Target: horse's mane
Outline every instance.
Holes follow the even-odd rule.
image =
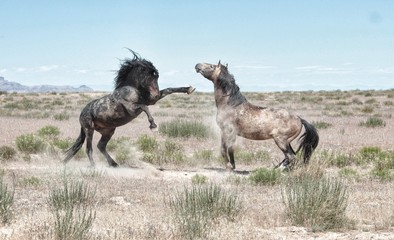
[[[146,79],[144,75],[147,75],[148,73],[158,75],[158,71],[151,62],[141,58],[139,54],[129,49],[129,51],[133,54],[133,58],[127,58],[122,61],[119,69],[115,78],[115,90],[124,86],[130,86],[137,87],[138,84],[145,84],[142,82]]]
[[[240,91],[240,90],[239,86],[235,83],[235,80],[233,75],[229,73],[227,67],[223,65],[221,65],[221,69],[220,73],[218,77],[219,86],[225,94],[228,94],[229,98],[228,105],[233,106],[237,106],[245,102],[247,102],[247,100]]]

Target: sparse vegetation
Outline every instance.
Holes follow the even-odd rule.
[[[386,125],[386,124],[384,120],[378,117],[369,117],[367,120],[360,123],[360,126],[368,127],[372,128],[381,127],[385,127]]]
[[[348,221],[345,213],[347,206],[348,195],[346,187],[342,181],[338,179],[324,177],[319,179],[305,177],[307,178],[290,178],[288,182],[283,186],[282,195],[286,208],[287,215],[293,224],[313,228],[311,229],[319,231],[345,227]]]
[[[274,185],[279,183],[281,179],[281,171],[277,169],[276,169],[259,168],[250,173],[249,179],[253,184],[260,185]]]
[[[7,223],[11,220],[12,212],[12,208],[14,201],[14,197],[15,189],[14,187],[10,188],[9,187],[5,182],[4,179],[4,173],[0,173],[0,215],[2,223]]]
[[[178,229],[181,239],[196,239],[207,238],[213,226],[213,222],[219,218],[223,217],[231,221],[235,219],[241,208],[241,203],[237,195],[227,191],[216,185],[211,184],[209,185],[194,185],[191,187],[185,187],[183,192],[179,192],[175,195],[171,196],[167,204],[170,208],[172,212],[174,221]]]
[[[199,121],[192,121],[178,120],[179,119],[168,122],[164,122],[159,126],[159,130],[161,133],[166,135],[170,137],[180,137],[187,138],[191,137],[202,138],[206,138],[210,136],[210,129]]]
[[[1,146],[0,149],[0,160],[3,161],[7,161],[11,160],[15,157],[17,153],[15,149],[13,147],[7,146]]]
[[[16,145],[19,151],[26,154],[33,154],[38,153],[44,149],[44,141],[36,135],[34,134],[23,134],[25,135],[18,136],[16,139]]]
[[[65,240],[68,239],[88,239],[88,233],[95,219],[96,214],[91,205],[96,195],[96,190],[91,188],[89,185],[82,181],[67,180],[65,177],[63,183],[63,188],[59,189],[54,188],[50,193],[48,201],[53,213],[54,219],[54,232],[57,239]]]

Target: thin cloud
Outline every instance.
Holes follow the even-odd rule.
[[[45,66],[40,66],[35,69],[36,72],[47,72],[55,70],[59,68],[59,66],[57,65],[43,65]]]
[[[181,72],[178,70],[169,70],[171,71],[167,71],[163,73],[163,75],[168,76],[172,76],[177,74]]]

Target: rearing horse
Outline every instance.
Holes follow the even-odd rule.
[[[226,163],[227,168],[235,169],[234,152],[233,146],[236,140],[236,136],[240,136],[248,139],[259,140],[274,139],[275,143],[285,155],[285,159],[275,167],[283,166],[291,168],[295,162],[295,154],[301,149],[304,163],[308,163],[311,156],[319,141],[319,137],[315,127],[303,119],[283,109],[279,110],[269,109],[264,107],[256,106],[248,102],[246,98],[242,95],[238,86],[235,82],[234,76],[229,73],[227,67],[221,65],[220,60],[217,65],[205,63],[200,63],[195,66],[195,71],[214,83],[214,93],[217,110],[216,122],[221,130],[221,153]],[[303,126],[306,129],[300,137],[300,145],[296,153],[290,144],[301,132]]]
[[[158,71],[151,62],[141,58],[138,54],[131,50],[129,51],[134,55],[132,59],[126,59],[122,62],[115,80],[115,89],[113,93],[92,101],[85,106],[80,115],[79,119],[81,126],[80,134],[76,141],[71,148],[67,150],[64,162],[66,163],[76,154],[83,144],[86,138],[86,151],[92,166],[95,166],[92,155],[92,142],[94,131],[100,132],[102,136],[97,146],[100,151],[105,157],[109,165],[114,167],[119,166],[106,151],[107,144],[113,135],[117,127],[124,125],[136,118],[140,113],[145,112],[150,123],[150,128],[152,129],[157,127],[148,109],[148,105],[153,105],[160,99],[169,94],[177,92],[191,94],[195,89],[191,87],[169,88],[159,91],[158,80],[159,76]]]

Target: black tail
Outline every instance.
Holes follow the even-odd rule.
[[[301,143],[297,151],[296,150],[297,154],[301,149],[302,156],[303,154],[303,159],[305,164],[309,163],[310,158],[313,152],[316,148],[318,146],[319,140],[319,136],[315,127],[314,126],[303,119],[301,119],[301,123],[302,123],[305,129],[304,133],[300,138]]]
[[[86,135],[82,128],[81,127],[81,131],[79,136],[76,141],[66,152],[66,156],[64,160],[64,163],[66,163],[79,151],[82,146],[85,140],[86,136]]]

